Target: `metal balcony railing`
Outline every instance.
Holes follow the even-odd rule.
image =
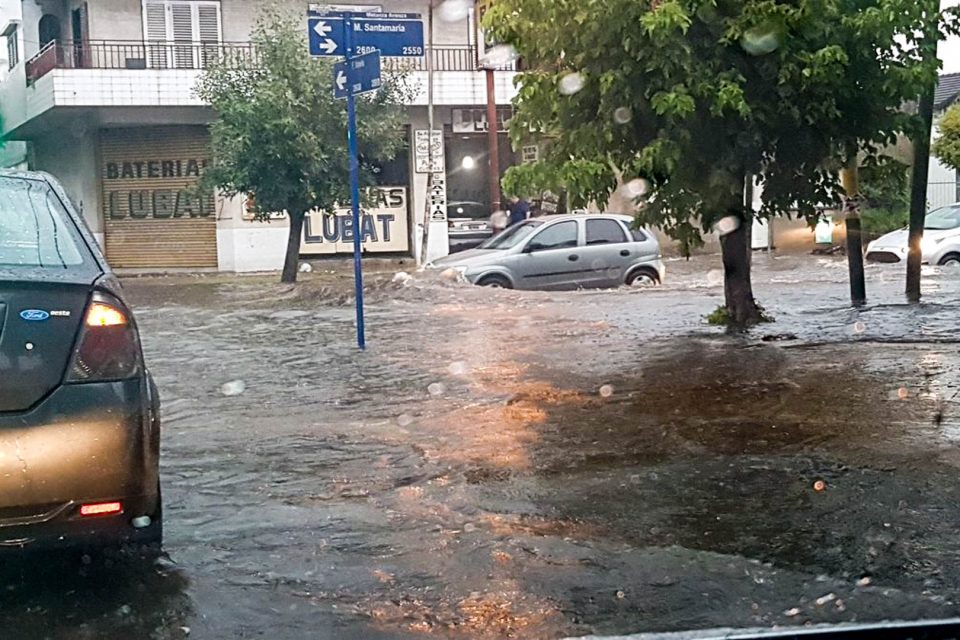
[[[239,66],[255,63],[257,55],[251,42],[182,42],[160,41],[52,41],[25,63],[27,83],[32,83],[54,69],[203,69],[216,60]],[[479,70],[476,47],[471,45],[435,45],[426,51],[432,58],[434,71],[474,71]],[[384,67],[392,70],[427,71],[427,57],[413,58],[384,58]],[[516,64],[503,65],[502,70],[516,70]]]

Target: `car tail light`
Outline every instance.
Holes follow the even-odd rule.
[[[92,503],[80,505],[80,515],[85,517],[118,514],[123,513],[122,503],[118,501],[112,502]]]
[[[87,382],[126,379],[138,375],[140,371],[140,347],[136,331],[131,322],[128,313],[118,301],[104,294],[96,293],[88,306],[66,378],[67,382]]]

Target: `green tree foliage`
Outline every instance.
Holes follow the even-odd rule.
[[[917,122],[901,108],[936,80],[936,66],[923,58],[918,38],[931,19],[915,0],[498,0],[484,19],[500,41],[512,44],[530,70],[521,76],[510,130],[516,144],[536,134],[551,140],[542,163],[559,175],[574,161],[607,168],[583,194],[603,204],[616,183],[615,174],[646,180],[650,187],[638,221],[660,227],[683,243],[693,244],[720,219],[731,217],[742,223],[722,238],[726,301],[732,323],[746,326],[760,319],[749,276],[749,223],[753,215],[743,204],[743,187],[749,176],[757,176],[764,192],[760,217],[783,215],[817,216],[818,205],[838,199],[837,170],[849,156],[874,158],[901,133],[914,131]]]
[[[948,108],[938,122],[939,136],[934,142],[933,151],[936,157],[946,165],[956,170],[960,170],[960,104],[955,104]]]
[[[290,220],[290,231],[281,281],[295,282],[304,217],[311,210],[332,212],[336,206],[350,202],[346,102],[333,99],[332,62],[309,56],[303,19],[275,11],[268,11],[259,18],[252,35],[256,64],[239,64],[229,59],[211,65],[198,81],[197,94],[213,106],[217,118],[211,126],[212,162],[203,175],[202,186],[219,189],[228,196],[251,194],[257,217],[267,221],[273,212],[286,212]],[[403,110],[399,107],[407,90],[403,76],[384,77],[384,86],[371,98],[358,98],[358,137],[362,185],[374,185],[378,164],[393,158],[403,146]]]
[[[909,167],[903,163],[893,159],[887,158],[860,168],[860,184],[865,203],[862,213],[862,225],[865,232],[876,235],[903,228],[908,224],[910,200],[909,195],[910,180]]]

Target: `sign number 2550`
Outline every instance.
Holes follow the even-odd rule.
[[[423,47],[419,46],[403,46],[402,51],[403,55],[411,55],[416,56],[423,55]]]

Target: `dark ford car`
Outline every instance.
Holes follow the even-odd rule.
[[[0,172],[0,547],[160,545],[162,532],[159,474],[159,421],[157,392],[144,365],[137,326],[118,285],[88,229],[54,179],[42,173]]]

